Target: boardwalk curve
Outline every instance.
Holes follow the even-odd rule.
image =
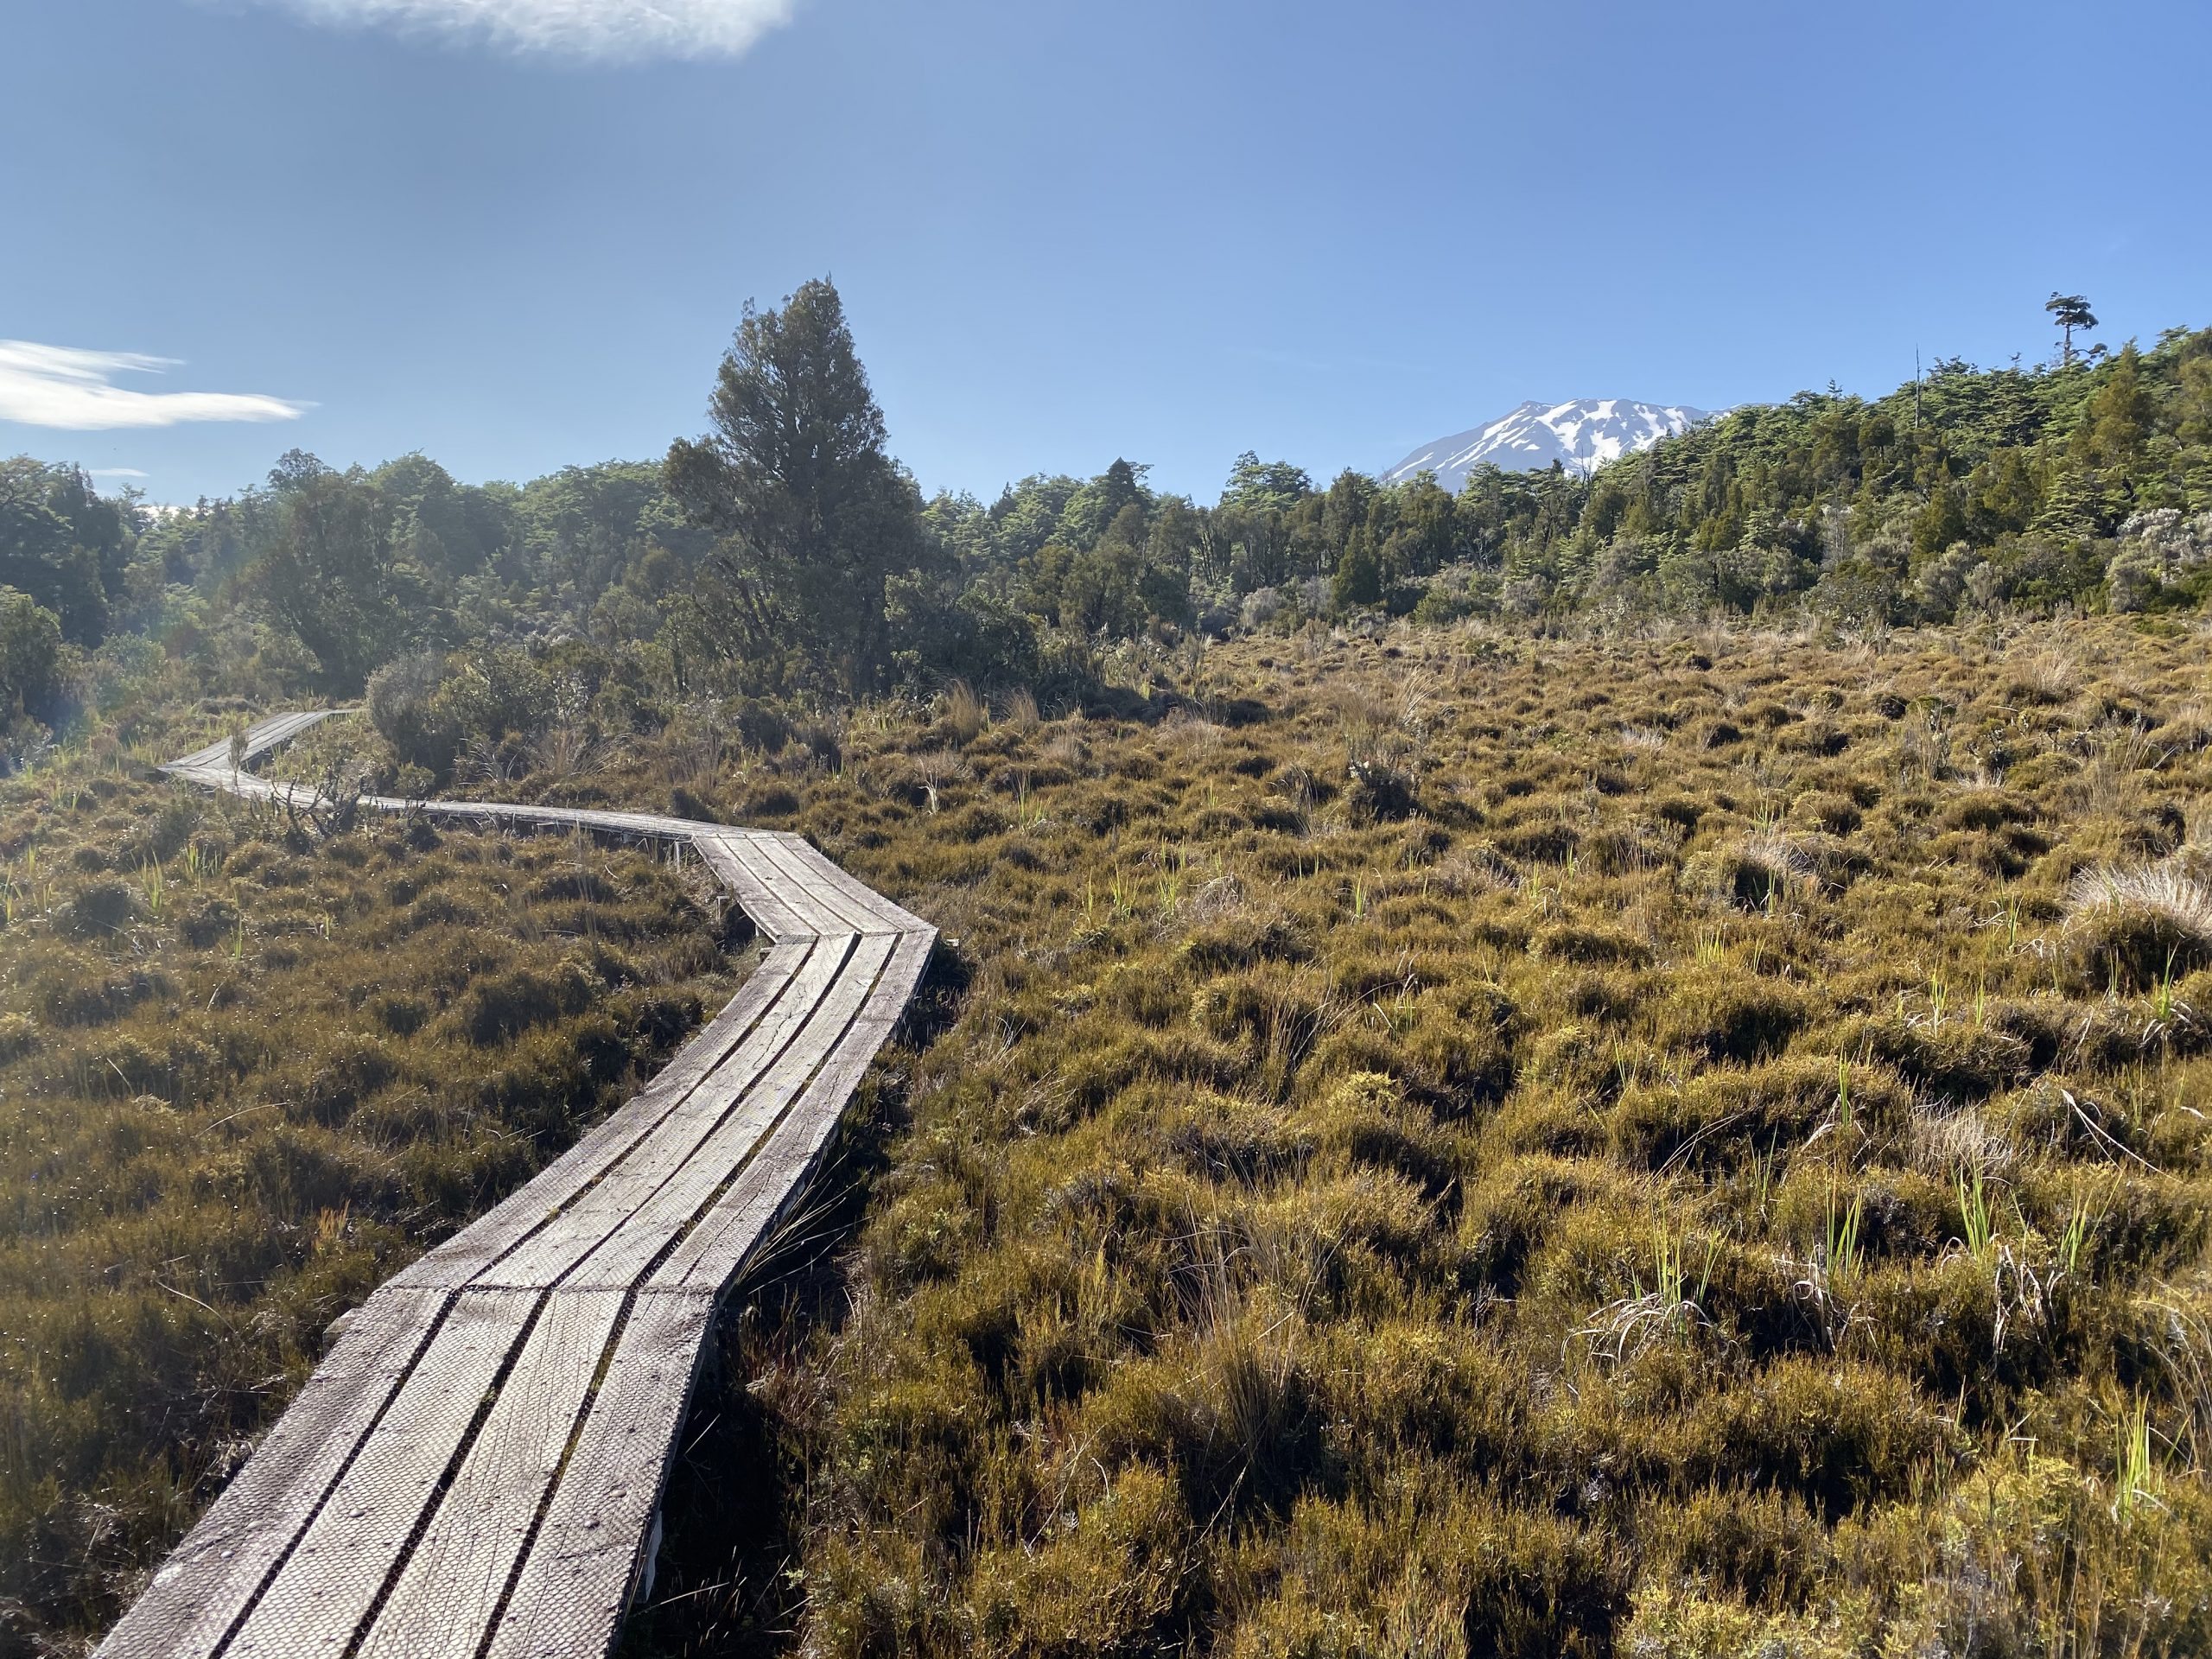
[[[607,1653],[656,1544],[658,1505],[700,1357],[722,1294],[799,1196],[829,1146],[844,1104],[912,999],[936,938],[932,927],[858,882],[797,836],[648,814],[483,803],[370,799],[365,807],[674,844],[695,849],[771,943],[765,958],[735,997],[640,1091],[520,1190],[388,1281],[350,1315],[299,1395],[98,1650],[106,1659],[559,1659]],[[181,780],[279,801],[308,792],[246,772],[226,741],[164,767]],[[240,762],[263,756],[334,710],[276,715],[249,730]]]

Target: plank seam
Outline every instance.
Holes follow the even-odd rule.
[[[550,1302],[550,1294],[540,1294],[512,1338],[511,1346],[476,1406],[474,1413],[373,1596],[359,1618],[340,1659],[353,1659],[362,1648],[419,1542],[430,1526],[507,1382],[525,1352],[531,1335]]]
[[[241,1631],[305,1538],[307,1533],[391,1411],[460,1298],[457,1292],[446,1294],[435,1317],[427,1321],[404,1369],[400,1371],[381,1402],[315,1499],[299,1516],[291,1536],[263,1572],[262,1578],[210,1649],[211,1655],[220,1656]]]
[[[865,995],[841,1027],[836,1038],[825,1048],[823,1057],[794,1088],[790,1099],[774,1120],[756,1140],[745,1156],[697,1205],[687,1222],[669,1237],[639,1273],[634,1282],[639,1288],[647,1288],[662,1265],[697,1231],[725,1195],[772,1144],[805,1102],[815,1079],[829,1069],[868,1006]],[[870,976],[870,992],[889,966],[888,955],[883,969]],[[728,1281],[713,1292],[717,1302],[728,1287]]]
[[[477,1284],[546,1232],[637,1156],[715,1075],[784,1001],[797,982],[796,969],[792,977],[781,985],[742,1034],[732,1039],[715,1065],[673,1097],[669,1107],[582,1186],[556,1207],[549,1211],[525,1231],[470,1274],[468,1283]],[[747,1088],[788,1050],[804,1025],[802,1020],[744,1088]],[[720,1128],[743,1099],[742,1089],[716,1116],[707,1135]],[[656,1185],[656,1192],[679,1172],[672,1171]],[[566,1272],[555,1280],[556,1285],[567,1279]]]
[[[638,1292],[634,1289],[626,1294],[594,1372],[572,1418],[559,1460],[537,1503],[533,1516],[499,1592],[493,1601],[475,1649],[476,1659],[485,1659],[530,1560],[537,1539],[573,1460],[591,1411],[611,1369],[635,1306]]]

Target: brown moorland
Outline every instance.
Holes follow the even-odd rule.
[[[887,1063],[855,1115],[838,1183],[729,1323],[675,1478],[655,1602],[632,1622],[634,1652],[1419,1654],[2138,1654],[2212,1648],[2212,1316],[2205,1100],[2212,1074],[2212,640],[2189,625],[2082,620],[1843,639],[1747,628],[1549,639],[1478,626],[1266,637],[1122,657],[1120,690],[1077,712],[950,696],[931,709],[865,708],[772,753],[698,741],[712,709],[503,786],[524,798],[657,805],[794,830],[947,932],[932,1040]],[[96,1627],[219,1478],[218,1449],[268,1420],[340,1304],[550,1154],[727,985],[713,923],[674,871],[569,844],[451,836],[426,850],[399,824],[308,836],[79,756],[8,789],[5,1319],[10,1529],[35,1564],[6,1593],[25,1630]],[[302,1042],[270,1044],[268,1015],[290,1009]]]

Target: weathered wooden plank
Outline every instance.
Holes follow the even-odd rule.
[[[244,758],[250,760],[270,752],[331,715],[332,710],[290,712],[270,716],[247,728]],[[168,765],[162,769],[172,773],[202,772],[219,775],[221,786],[228,786],[232,740],[226,735]]]
[[[683,1049],[645,1089],[522,1188],[402,1272],[394,1282],[458,1287],[553,1223],[566,1209],[683,1107],[704,1080],[759,1031],[817,947],[811,939],[789,941],[773,947],[730,1003]]]
[[[773,874],[771,878],[780,885],[809,892],[847,926],[861,932],[889,931],[883,918],[873,906],[855,901],[850,894],[803,856],[812,850],[799,836],[770,833],[755,836],[751,850]]]
[[[429,1254],[367,1303],[296,1405],[102,1650],[119,1656],[361,1656],[605,1654],[618,1630],[717,1295],[789,1208],[829,1146],[844,1103],[912,996],[935,933],[789,833],[741,830],[648,814],[486,803],[369,801],[365,807],[693,845],[777,945],[742,991],[649,1085],[512,1198]],[[279,800],[311,798],[312,791],[232,772],[227,738],[168,768],[189,781]],[[249,730],[248,758],[281,744],[324,715],[276,715]],[[486,1390],[512,1364],[495,1400]]]
[[[720,1191],[756,1154],[844,1038],[892,950],[888,938],[866,935],[856,941],[851,958],[800,1034],[766,1074],[746,1091],[739,1107],[647,1201],[629,1216],[575,1268],[573,1283],[594,1286],[633,1284],[707,1211]]]
[[[454,1480],[370,1630],[359,1659],[474,1659],[579,1424],[626,1298],[620,1292],[558,1293],[552,1296]]]
[[[929,925],[855,878],[800,836],[785,831],[763,835],[793,867],[805,870],[815,879],[824,881],[873,918],[872,926],[886,928],[894,931],[933,931]]]
[[[228,1659],[296,1659],[340,1654],[374,1604],[458,1452],[499,1371],[513,1351],[539,1300],[528,1293],[469,1291],[461,1294],[375,1429],[332,1491],[224,1652]]]
[[[639,1572],[677,1431],[684,1420],[701,1349],[715,1314],[715,1298],[703,1294],[639,1294],[617,1344],[616,1351],[486,1652],[486,1659],[593,1659],[611,1649]]]
[[[803,927],[817,933],[869,931],[865,921],[850,917],[813,883],[794,879],[777,864],[766,838],[751,835],[743,838],[725,838],[725,844],[762,887],[776,893],[779,899],[798,915]]]
[[[926,933],[902,937],[866,1006],[824,1069],[809,1084],[808,1096],[789,1113],[773,1137],[658,1267],[647,1287],[721,1293],[803,1193],[833,1136],[846,1102],[899,1019],[926,965],[935,936]]]
[[[898,931],[885,912],[857,899],[841,885],[830,879],[826,863],[801,838],[778,835],[760,836],[754,844],[754,852],[774,871],[773,880],[812,893],[819,904],[839,917],[844,925],[859,932]]]
[[[702,1153],[702,1148],[728,1123],[758,1079],[772,1070],[815,1024],[818,1008],[839,982],[848,942],[839,939],[817,942],[805,966],[746,1041],[696,1089],[677,1113],[563,1211],[558,1226],[544,1228],[479,1274],[475,1282],[518,1287],[550,1286],[562,1281],[599,1245],[653,1202],[658,1193]],[[619,1282],[593,1277],[575,1282],[603,1285]]]
[[[694,843],[719,879],[736,894],[740,904],[760,930],[779,939],[816,932],[740,856],[735,843],[743,838],[733,832],[702,832],[697,835]]]
[[[193,1659],[213,1653],[308,1522],[426,1344],[445,1300],[435,1293],[385,1290],[361,1306],[325,1359],[215,1503],[156,1572],[144,1593],[112,1630],[99,1651],[108,1659]]]

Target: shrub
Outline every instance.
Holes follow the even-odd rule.
[[[1041,1548],[987,1551],[975,1564],[968,1607],[976,1628],[995,1651],[1055,1659],[1103,1652],[1148,1652],[1161,1644],[1179,1603],[1190,1593],[1186,1540],[1191,1524],[1174,1484],[1156,1470],[1138,1464],[1124,1466],[1096,1496],[1077,1509]]]
[[[212,898],[198,903],[182,920],[180,930],[186,942],[194,948],[204,950],[235,941],[239,936],[242,913],[235,903],[226,899]]]
[[[1695,855],[1683,863],[1680,880],[1684,890],[1717,905],[1755,913],[1789,904],[1815,868],[1796,842],[1778,834],[1743,839],[1730,846]]]
[[[449,774],[461,734],[448,726],[433,709],[433,700],[446,674],[445,653],[428,651],[410,653],[380,667],[368,677],[365,702],[371,721],[402,762],[419,766],[439,779]]]
[[[1847,1113],[1858,1133],[1895,1133],[1903,1128],[1910,1103],[1910,1092],[1875,1066],[1843,1065],[1833,1058],[1804,1055],[1742,1069],[1709,1071],[1682,1084],[1644,1085],[1627,1092],[1607,1119],[1614,1147],[1624,1159],[1656,1168],[1672,1163],[1706,1168],[1731,1166],[1740,1160],[1802,1143],[1823,1123],[1840,1125]]]
[[[1884,1016],[1860,1016],[1845,1021],[1836,1028],[1835,1043],[1846,1053],[1886,1066],[1915,1087],[1954,1101],[1979,1101],[2001,1090],[2024,1072],[2030,1049],[2012,1031],[2012,1019],[1985,1019],[1981,1025],[1956,1013],[1939,1024],[1893,1013]]]
[[[1604,1181],[1575,1162],[1544,1155],[1516,1158],[1496,1167],[1466,1193],[1460,1218],[1459,1236],[1466,1253],[1467,1270],[1478,1282],[1486,1283],[1503,1296],[1517,1296],[1529,1261],[1550,1235],[1560,1217]]]
[[[1850,796],[1827,790],[1813,790],[1798,796],[1792,804],[1793,813],[1816,830],[1840,836],[1857,830],[1863,823],[1863,811]]]
[[[569,962],[550,974],[522,969],[473,982],[456,1006],[460,1027],[470,1042],[481,1046],[511,1040],[532,1028],[584,1011],[600,988],[596,981],[576,964]]]
[[[1004,715],[947,761],[932,816],[912,756],[950,753],[940,710],[884,702],[838,723],[842,772],[794,754],[673,775],[652,674],[603,706],[646,738],[556,768],[531,745],[492,758],[537,770],[485,786],[622,807],[674,798],[741,821],[751,800],[962,941],[960,974],[933,976],[905,1052],[858,1098],[828,1205],[792,1236],[807,1263],[748,1295],[726,1385],[684,1437],[702,1490],[752,1491],[783,1531],[756,1541],[713,1506],[670,1513],[669,1592],[632,1643],[707,1651],[800,1618],[820,1659],[973,1651],[1303,1653],[1913,1652],[2199,1651],[2212,1512],[2200,1471],[2212,1305],[2204,1288],[2212,976],[2153,939],[2119,974],[2097,954],[2101,900],[2057,922],[2075,874],[2147,861],[2212,780],[2212,749],[2193,747],[2209,641],[2004,618],[2013,663],[2054,645],[2088,689],[2037,709],[2008,700],[1984,634],[1897,633],[1872,648],[1709,626],[1643,638],[1325,627],[1184,654],[1126,647],[1086,717],[1028,732]],[[143,896],[158,798],[122,766],[63,758],[0,791],[9,972],[0,981],[0,1117],[23,1246],[0,1257],[0,1421],[22,1424],[55,1498],[30,1519],[0,1482],[0,1602],[58,1651],[113,1611],[106,1562],[143,1567],[194,1502],[171,1471],[263,1421],[254,1379],[303,1373],[323,1316],[553,1154],[726,990],[708,932],[664,867],[455,830],[431,854],[377,828],[292,852],[248,813],[207,804],[204,845],[235,849],[218,875],[178,853],[164,900],[118,934],[73,935],[72,899],[103,880]],[[1394,731],[1417,704],[1423,814],[1378,826],[1346,783],[1342,710]],[[2155,1502],[2115,1504],[2113,1421],[2141,1406],[2159,1453]],[[772,1441],[709,1467],[731,1420]],[[1960,1175],[1980,1175],[1987,1230],[1966,1223]],[[756,1618],[719,1585],[777,1586]],[[103,1463],[73,1413],[128,1450]],[[2155,867],[2204,880],[2199,849]],[[200,908],[230,930],[193,947]]]
[[[1539,955],[1556,960],[1582,963],[1641,966],[1649,963],[1650,948],[1642,941],[1616,931],[1602,928],[1562,925],[1540,931],[1532,944]]]
[[[1954,1429],[1904,1378],[1864,1363],[1792,1357],[1777,1362],[1743,1384],[1717,1394],[1695,1410],[1686,1427],[1685,1462],[1704,1482],[1713,1483],[1735,1471],[1758,1485],[1796,1497],[1831,1523],[1866,1504],[1904,1496],[1915,1475],[1947,1459],[1955,1447]]]

